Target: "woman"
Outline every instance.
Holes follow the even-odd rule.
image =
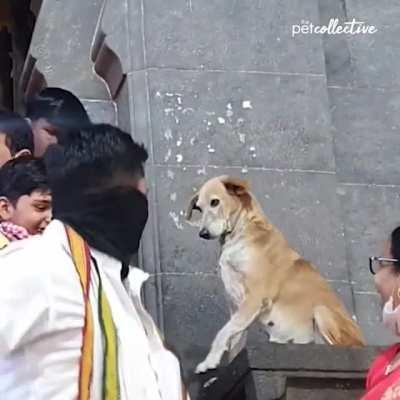
[[[392,233],[389,240],[385,245],[383,257],[370,257],[370,270],[374,277],[375,284],[384,304],[383,309],[383,321],[385,326],[396,336],[400,336],[400,225]],[[367,378],[366,386],[367,392],[361,400],[393,400],[400,399],[400,342],[390,347],[376,358],[370,368]]]
[[[42,157],[47,149],[49,145],[57,143],[63,145],[68,139],[68,134],[71,129],[77,129],[85,125],[89,125],[91,121],[84,107],[78,98],[70,92],[64,89],[52,87],[48,87],[28,100],[26,107],[27,111],[27,117],[31,122],[34,144],[34,153],[35,157]]]

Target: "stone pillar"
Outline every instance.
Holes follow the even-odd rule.
[[[94,71],[94,64],[91,58],[92,49],[96,39],[98,24],[104,5],[104,0],[89,0],[85,1],[73,0],[66,2],[58,0],[43,0],[40,9],[21,81],[21,90],[25,95],[29,95],[39,90],[44,86],[58,86],[71,91],[81,99],[94,121],[116,123],[116,108],[106,84]]]

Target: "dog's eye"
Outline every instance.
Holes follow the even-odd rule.
[[[217,199],[212,199],[210,203],[211,207],[215,207],[219,205],[220,201]]]

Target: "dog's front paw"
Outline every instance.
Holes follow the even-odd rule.
[[[215,359],[211,359],[207,357],[207,358],[196,367],[195,372],[197,374],[204,373],[208,370],[211,370],[216,369],[219,363],[219,360]]]
[[[211,369],[215,369],[215,366],[214,368],[210,367],[205,361],[197,365],[196,370],[195,368],[195,373],[198,374],[204,373],[208,370]]]

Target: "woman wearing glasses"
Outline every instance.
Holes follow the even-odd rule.
[[[400,337],[400,227],[397,227],[391,234],[389,239],[385,245],[382,257],[370,257],[370,271],[374,276],[375,286],[382,299],[383,305],[384,303],[382,314],[384,325],[395,335]],[[367,392],[361,400],[400,400],[400,342],[390,347],[376,358],[371,367],[368,374],[366,384]]]

